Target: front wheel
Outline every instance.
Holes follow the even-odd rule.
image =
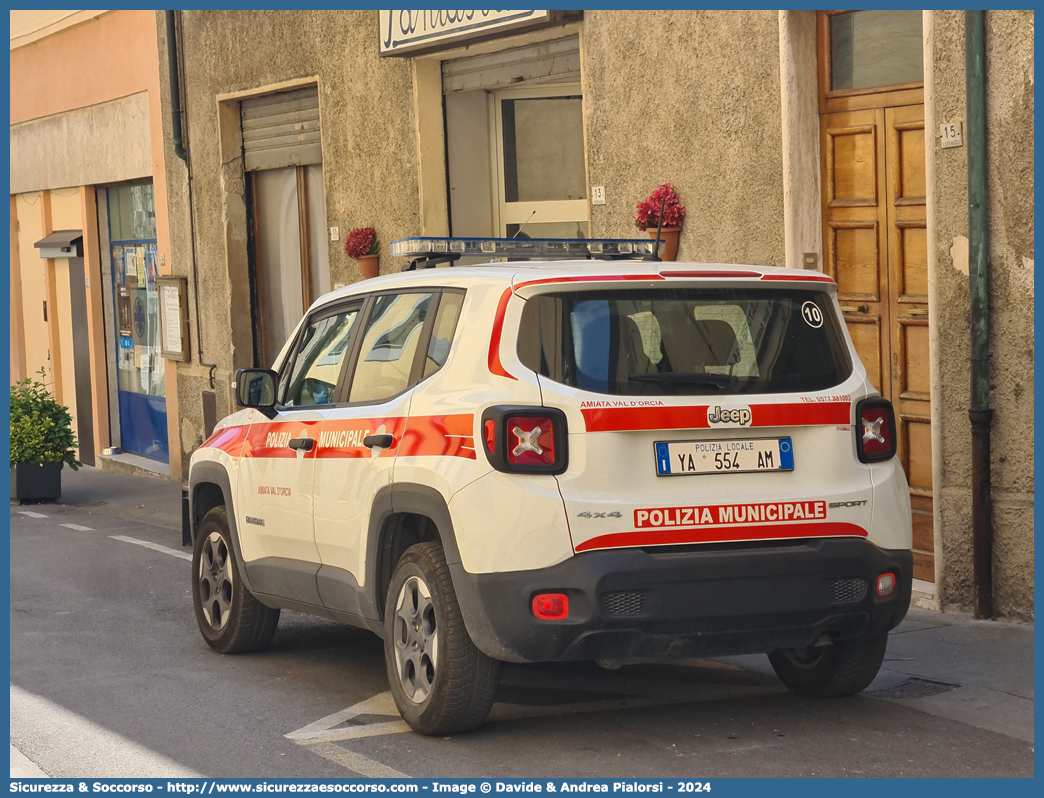
[[[887,643],[887,633],[845,641],[838,641],[828,646],[789,650],[779,649],[768,654],[771,665],[782,682],[796,693],[817,697],[829,697],[853,695],[868,687],[877,675],[883,661]]]
[[[214,649],[225,654],[243,653],[264,648],[271,640],[277,627],[280,611],[263,605],[247,590],[240,577],[231,539],[225,506],[210,509],[201,523],[194,546],[192,563],[193,583],[192,588],[193,602],[198,625],[205,640]]]
[[[402,556],[392,577],[386,603],[384,648],[390,689],[402,717],[414,731],[426,735],[461,733],[477,729],[485,720],[494,702],[499,678],[500,663],[479,651],[466,631],[442,548],[438,543],[427,542],[412,546]]]

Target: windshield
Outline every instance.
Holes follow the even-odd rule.
[[[851,362],[827,295],[821,291],[761,289],[625,289],[543,294],[526,301],[519,332],[518,352],[523,365],[556,382],[583,390],[612,395],[711,395],[821,391],[842,383],[851,373]]]

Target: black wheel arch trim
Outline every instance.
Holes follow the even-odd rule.
[[[462,563],[446,498],[433,487],[409,483],[396,483],[380,488],[373,500],[368,530],[366,554],[366,581],[368,586],[363,597],[363,613],[366,618],[382,619],[384,597],[377,595],[379,567],[378,546],[386,521],[391,515],[401,513],[412,513],[430,518],[437,528],[447,564],[453,566]]]
[[[214,484],[221,490],[226,510],[229,529],[236,560],[238,573],[248,591],[255,593],[246,571],[240,541],[232,497],[231,483],[226,470],[221,464],[213,461],[201,461],[192,464],[190,471],[189,492],[191,535],[193,546],[203,517],[197,517],[196,506],[198,488],[204,484]]]

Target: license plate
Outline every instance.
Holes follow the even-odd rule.
[[[743,473],[773,471],[789,471],[794,469],[792,440],[788,437],[781,438],[656,442],[655,446],[658,476],[722,473]]]

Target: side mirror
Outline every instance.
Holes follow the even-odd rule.
[[[271,370],[261,369],[238,369],[235,374],[234,392],[236,402],[239,407],[254,408],[261,411],[270,418],[274,416],[274,408],[276,397],[276,391],[277,373]]]

